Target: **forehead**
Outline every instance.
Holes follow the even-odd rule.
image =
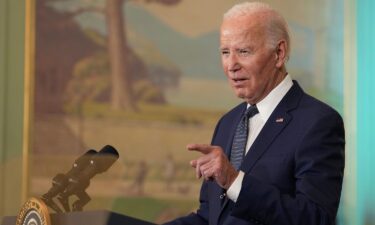
[[[221,26],[220,39],[221,43],[230,44],[248,42],[249,45],[254,42],[258,42],[264,39],[265,32],[265,28],[264,21],[260,20],[259,16],[255,15],[245,16],[233,18],[225,19]]]

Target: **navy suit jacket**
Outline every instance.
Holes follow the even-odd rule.
[[[213,181],[204,181],[201,188],[199,209],[194,213],[167,223],[169,225],[187,224],[196,225],[215,225],[219,224],[228,225],[244,225],[259,224],[282,225],[330,225],[335,224],[335,219],[339,203],[343,177],[344,165],[344,128],[341,116],[332,108],[303,92],[296,81],[275,109],[264,126],[245,157],[240,169],[245,173],[241,190],[236,203],[226,198],[222,194],[226,192]],[[216,127],[211,144],[221,146],[229,157],[235,129],[246,107],[247,103],[242,103],[233,109],[221,118]]]

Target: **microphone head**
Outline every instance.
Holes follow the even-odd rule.
[[[114,157],[119,158],[119,154],[117,150],[114,147],[110,145],[107,145],[103,147],[98,153],[102,155],[106,155]]]
[[[109,169],[115,161],[119,158],[119,154],[117,150],[113,147],[109,145],[105,145],[96,155],[93,156],[91,160],[91,164],[95,167],[96,173],[100,173],[104,172]]]

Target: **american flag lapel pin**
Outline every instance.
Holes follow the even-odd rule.
[[[284,119],[285,118],[279,117],[281,118],[277,118],[276,121],[278,123],[283,123]]]

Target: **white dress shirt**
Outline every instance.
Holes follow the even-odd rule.
[[[290,76],[291,75],[287,75],[282,82],[278,85],[262,100],[256,104],[258,109],[259,113],[255,115],[249,119],[248,140],[247,138],[246,150],[245,155],[248,152],[251,146],[262,129],[268,119],[276,107],[292,86],[293,82]],[[236,202],[242,187],[242,183],[244,176],[244,172],[239,170],[239,174],[227,191],[227,197],[233,201]],[[251,107],[249,103],[247,107]]]

